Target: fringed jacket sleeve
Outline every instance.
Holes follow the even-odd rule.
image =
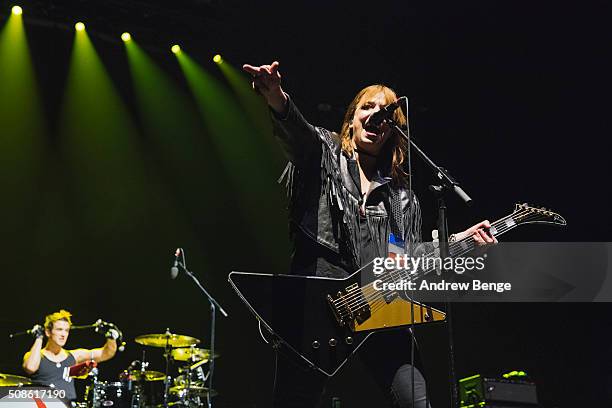
[[[272,111],[274,133],[285,153],[292,164],[299,168],[303,166],[315,153],[320,152],[321,142],[314,126],[307,121],[300,112],[289,96],[287,113],[282,117]]]

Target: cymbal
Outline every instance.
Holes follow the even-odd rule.
[[[161,381],[165,379],[165,374],[157,371],[148,370],[146,371],[133,371],[129,372],[129,378],[138,381],[144,380],[145,381]]]
[[[174,386],[169,388],[169,393],[177,395],[181,397],[186,394],[194,396],[205,396],[209,394],[209,391],[211,396],[215,396],[219,393],[213,389],[211,391],[209,388],[199,385],[192,385],[188,387],[184,385]]]
[[[32,384],[32,382],[29,378],[25,377],[8,374],[0,374],[0,386],[15,386]]]
[[[170,347],[174,348],[179,347],[186,347],[198,344],[200,340],[196,338],[188,336],[169,333],[165,333],[163,334],[147,334],[136,337],[135,342],[142,345],[154,347],[162,347],[160,348]]]
[[[208,361],[210,358],[210,350],[206,349],[190,347],[186,347],[182,348],[176,348],[171,351],[171,355],[174,360],[179,361],[189,361],[198,362],[204,360]],[[214,358],[218,358],[220,353],[215,353]]]

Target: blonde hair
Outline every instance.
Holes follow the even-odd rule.
[[[371,97],[382,92],[385,98],[385,105],[397,101],[397,94],[390,88],[380,84],[374,84],[366,87],[359,91],[349,106],[345,114],[340,133],[340,137],[342,149],[347,155],[352,156],[354,149],[352,142],[352,131],[351,126],[355,113],[360,106]],[[396,132],[392,132],[390,138],[385,143],[381,151],[380,156],[383,160],[381,164],[390,175],[394,182],[401,185],[405,184],[408,174],[404,171],[403,166],[407,156],[408,146],[407,141]],[[401,109],[397,109],[391,118],[400,126],[405,126],[407,122],[405,115]]]
[[[53,330],[53,325],[56,321],[63,320],[68,322],[70,326],[72,326],[71,313],[63,309],[59,311],[48,315],[45,318],[44,327],[49,330]]]

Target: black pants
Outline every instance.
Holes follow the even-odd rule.
[[[370,337],[353,358],[359,358],[385,395],[385,401],[381,401],[381,406],[404,408],[431,408],[427,397],[426,384],[424,377],[419,369],[418,355],[415,351],[415,368],[413,372],[410,362],[410,335],[407,330],[376,333]],[[279,353],[277,364],[276,381],[273,408],[312,408],[321,406],[321,401],[325,388],[327,377],[319,372],[305,366],[298,359],[284,353]],[[412,376],[414,372],[414,406],[412,395]],[[337,375],[343,375],[341,370]]]

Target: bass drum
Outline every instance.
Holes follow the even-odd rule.
[[[139,408],[139,399],[137,394],[133,392],[130,382],[98,382],[88,394],[88,406],[92,408]]]

